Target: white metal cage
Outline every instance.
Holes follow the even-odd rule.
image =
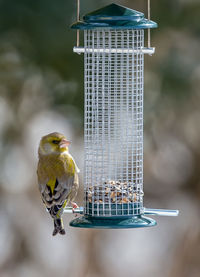
[[[143,76],[144,54],[141,50],[144,45],[144,29],[136,30],[132,29],[128,30],[106,29],[93,29],[91,30],[84,30],[84,50],[85,100],[84,131],[85,154],[84,177],[84,189],[85,193],[84,210],[85,215],[100,216],[139,215],[143,206]]]

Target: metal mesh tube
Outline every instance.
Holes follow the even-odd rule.
[[[119,216],[136,215],[140,214],[143,207],[143,72],[144,54],[138,51],[134,52],[111,53],[111,48],[120,49],[132,49],[136,50],[141,49],[144,45],[144,30],[114,30],[96,29],[96,30],[84,30],[84,45],[85,49],[105,49],[105,51],[85,51],[84,56],[85,92],[84,138],[85,155],[84,176],[84,187],[85,193],[84,212],[86,215],[99,216]]]

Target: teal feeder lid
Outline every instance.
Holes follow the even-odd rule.
[[[143,29],[156,28],[158,24],[154,22],[145,18],[143,13],[125,7],[114,3],[97,10],[87,14],[83,17],[83,21],[78,22],[74,23],[71,27],[73,29],[80,29],[80,30],[100,28],[123,29]]]

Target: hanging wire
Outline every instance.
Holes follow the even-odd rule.
[[[148,30],[148,48],[152,47],[150,45],[150,38],[151,40],[150,33],[150,27]],[[148,0],[147,5],[148,3],[148,20],[150,20],[150,0]]]
[[[77,0],[77,21],[80,21],[80,0]],[[77,31],[77,47],[79,47],[80,43],[80,33],[78,29]]]

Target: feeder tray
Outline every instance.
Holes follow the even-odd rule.
[[[85,216],[78,218],[77,218],[70,222],[70,226],[74,227],[87,228],[109,229],[118,229],[131,228],[148,227],[155,226],[157,222],[153,219],[140,215],[141,216],[123,217],[117,217],[113,218],[113,217],[108,218],[102,217],[97,217]]]

